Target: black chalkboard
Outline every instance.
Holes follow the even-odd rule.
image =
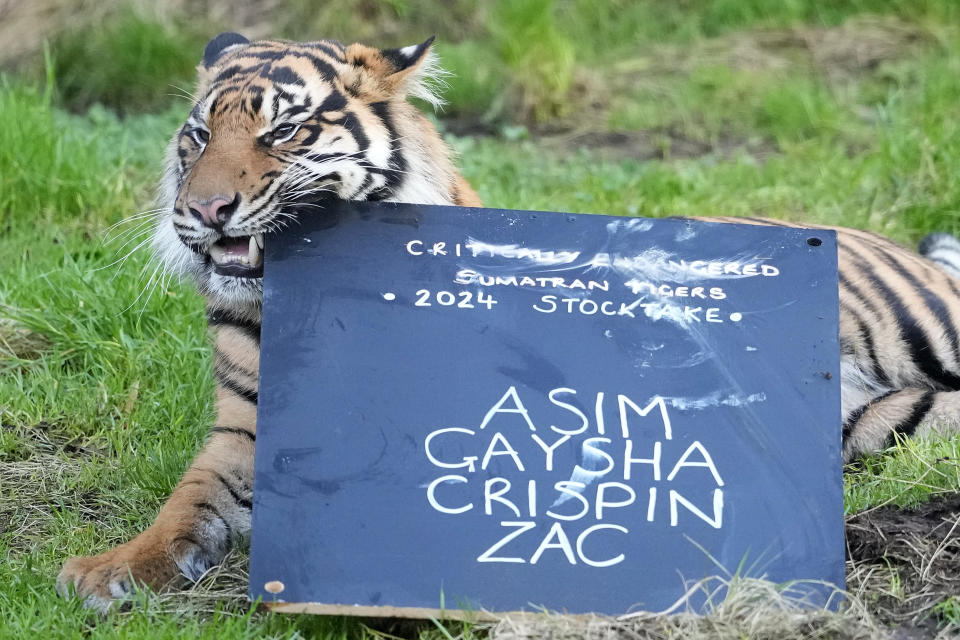
[[[695,580],[724,571],[784,581],[810,578],[844,586],[836,237],[832,231],[703,222],[355,202],[331,206],[268,240],[266,258],[250,595],[268,601],[315,604],[286,609],[377,615],[437,615],[439,610],[549,610],[619,614],[637,608],[659,611],[675,602]]]

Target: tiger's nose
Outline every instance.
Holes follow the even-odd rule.
[[[193,215],[207,226],[218,230],[222,229],[236,211],[240,203],[240,194],[236,193],[232,200],[224,196],[219,195],[205,201],[193,200],[187,203],[188,208]]]

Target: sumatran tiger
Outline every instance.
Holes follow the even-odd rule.
[[[258,379],[264,237],[294,215],[323,215],[322,206],[303,209],[299,203],[322,196],[346,200],[380,200],[427,204],[480,206],[480,199],[452,164],[451,152],[428,119],[407,101],[412,96],[437,105],[433,82],[439,73],[429,41],[404,48],[380,50],[359,44],[344,46],[332,40],[303,43],[269,40],[251,42],[236,33],[225,33],[208,43],[198,70],[197,102],[170,144],[162,190],[163,206],[154,239],[156,254],[170,272],[192,276],[204,298],[215,341],[216,419],[206,444],[150,527],[132,540],[99,555],[69,559],[58,576],[57,591],[83,598],[86,604],[105,611],[139,584],[155,587],[199,578],[250,530]],[[843,451],[845,461],[888,447],[899,437],[956,429],[960,412],[959,282],[951,274],[960,274],[960,244],[950,236],[937,236],[925,244],[925,258],[873,233],[838,228]],[[764,224],[785,224],[767,220],[725,219]]]

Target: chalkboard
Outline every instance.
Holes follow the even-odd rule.
[[[691,221],[376,203],[331,205],[268,240],[266,253],[250,594],[288,610],[367,615],[456,616],[478,611],[546,610],[613,614],[670,607],[699,578],[731,572],[778,581],[817,580],[844,587],[836,235],[831,231]]]

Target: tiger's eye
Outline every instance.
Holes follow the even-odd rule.
[[[196,128],[198,129],[193,129],[190,133],[191,137],[200,145],[204,145],[208,143],[210,138],[210,134],[207,130]]]
[[[272,134],[274,138],[279,140],[287,138],[293,135],[298,129],[300,125],[292,123],[287,123],[278,126],[273,130]]]

